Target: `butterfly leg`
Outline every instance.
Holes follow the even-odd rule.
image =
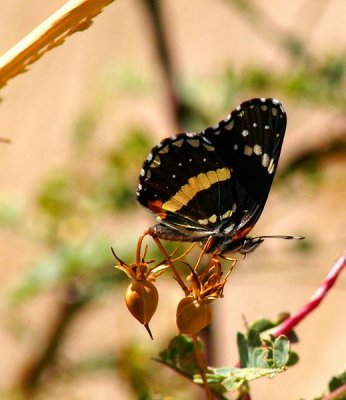
[[[171,269],[173,273],[174,278],[175,278],[181,287],[183,291],[187,294],[189,293],[189,290],[183,281],[175,267],[170,257],[167,253],[162,244],[160,240],[157,236],[151,234],[152,233],[147,233],[151,235],[151,236],[161,252]],[[143,234],[144,236],[146,233]]]

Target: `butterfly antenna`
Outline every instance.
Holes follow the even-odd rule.
[[[264,235],[266,236],[261,236],[253,238],[254,239],[266,239],[271,238],[269,239],[275,238],[273,239],[278,239],[293,240],[291,239],[298,240],[302,240],[306,238],[304,236],[300,236],[282,235]]]

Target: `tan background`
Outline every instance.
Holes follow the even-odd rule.
[[[1,93],[0,120],[0,136],[12,137],[13,145],[0,147],[0,197],[14,200],[29,214],[32,200],[40,181],[53,168],[62,164],[70,154],[69,132],[81,109],[95,102],[98,83],[109,70],[120,65],[133,65],[148,74],[157,74],[159,67],[139,1],[118,0],[96,19],[92,28],[69,38],[64,45],[47,54],[26,73],[15,78]],[[315,242],[314,252],[305,253],[292,252],[292,243],[267,242],[253,255],[240,262],[228,283],[224,298],[215,307],[215,339],[217,365],[232,365],[235,361],[235,331],[243,328],[242,313],[250,321],[261,315],[274,318],[281,311],[295,311],[311,296],[345,246],[345,197],[346,193],[345,158],[324,163],[323,184],[312,189],[297,182],[296,190],[280,187],[273,191],[255,233],[305,234]],[[229,62],[238,68],[255,62],[276,69],[284,68],[287,61],[280,51],[257,35],[226,1],[196,0],[167,0],[162,2],[178,70],[188,76],[217,73]],[[270,382],[263,380],[253,385],[253,399],[279,398],[283,400],[311,398],[324,390],[329,377],[341,369],[346,359],[344,308],[346,281],[343,275],[319,310],[297,328],[301,342],[295,347],[301,358],[299,364]],[[309,49],[316,55],[346,48],[346,3],[341,0],[329,1],[319,20],[309,13],[310,1],[298,0],[290,1],[275,0],[257,3],[282,27],[294,28],[299,36],[308,35]],[[121,343],[130,337],[147,340],[146,335],[125,311],[120,293],[99,302],[78,319],[66,345],[66,357],[75,358],[91,347],[97,349]],[[23,332],[15,333],[5,306],[1,307],[0,344],[0,386],[5,387],[16,378],[18,367],[28,357],[33,340],[38,345],[49,320],[55,294],[49,293],[37,297],[17,311],[25,320]],[[100,139],[97,145],[103,147],[119,136],[129,120],[150,126],[160,138],[172,133],[159,73],[155,97],[133,99],[125,94],[113,98],[103,111],[104,121],[98,133]],[[282,165],[302,149],[316,146],[328,131],[319,128],[328,123],[336,112],[332,108],[302,104],[283,98],[290,123],[282,157]],[[56,0],[44,1],[2,0],[0,4],[0,54],[5,52],[65,2]],[[30,263],[44,255],[46,250],[36,243],[11,231],[0,231],[0,290],[4,295]],[[82,399],[132,399],[120,379],[109,374],[62,384],[53,389],[50,398]],[[164,282],[158,288],[167,291],[151,326],[156,336],[164,342],[168,337],[165,332],[174,330],[175,304],[180,294]],[[133,216],[126,221],[122,233],[125,238],[131,235],[135,226],[137,236],[152,220],[142,209],[140,222]],[[110,242],[116,241],[116,233],[110,229]],[[309,27],[315,23],[311,36]],[[159,350],[153,345],[153,354]]]

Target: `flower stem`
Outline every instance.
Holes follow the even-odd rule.
[[[195,354],[198,366],[199,367],[206,395],[208,400],[213,400],[212,394],[207,381],[206,372],[206,366],[204,358],[198,343],[198,339],[197,334],[192,334],[191,336],[194,346]]]
[[[341,272],[345,268],[346,264],[346,251],[338,259],[335,263],[325,279],[320,286],[316,291],[308,302],[299,310],[293,315],[285,320],[279,325],[274,329],[273,334],[277,337],[281,335],[286,335],[314,310],[322,301],[330,289],[332,288]]]

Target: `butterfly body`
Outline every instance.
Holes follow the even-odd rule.
[[[247,236],[261,215],[267,199],[278,163],[286,127],[286,114],[280,102],[274,99],[252,99],[243,103],[218,124],[199,133],[184,133],[164,139],[159,145],[154,147],[143,165],[137,190],[138,201],[154,213],[159,223],[150,229],[151,233],[163,239],[169,240],[205,243],[212,236],[210,250],[219,254],[238,251],[242,253],[250,252],[262,242],[261,238],[252,239]]]

